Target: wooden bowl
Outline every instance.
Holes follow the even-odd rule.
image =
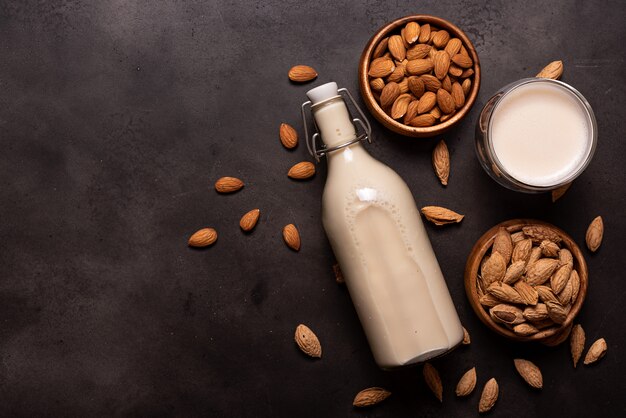
[[[474,47],[463,31],[449,21],[431,15],[411,15],[393,21],[378,30],[369,41],[362,53],[359,65],[359,84],[362,97],[367,107],[376,119],[386,127],[391,130],[402,135],[413,137],[430,137],[441,134],[454,126],[469,112],[475,101],[480,87],[481,73],[479,59]],[[369,83],[368,73],[372,55],[375,48],[382,39],[397,31],[409,21],[417,21],[420,25],[428,23],[438,28],[447,30],[451,36],[459,38],[474,62],[472,85],[464,106],[455,113],[453,117],[444,122],[428,127],[415,127],[407,125],[393,119],[383,110],[375,99]]]
[[[517,341],[534,341],[541,342],[547,345],[558,345],[566,339],[572,327],[574,319],[579,312],[586,296],[588,285],[588,269],[581,250],[568,234],[553,225],[538,220],[522,219],[514,219],[499,224],[490,229],[478,239],[469,256],[465,267],[464,281],[467,296],[473,309],[483,323],[498,334]],[[477,281],[481,262],[486,253],[490,250],[496,235],[500,227],[504,227],[511,233],[519,231],[525,226],[538,225],[547,227],[558,234],[562,240],[561,246],[570,250],[574,259],[574,268],[578,271],[580,279],[580,289],[577,297],[563,324],[544,329],[530,336],[523,336],[516,334],[506,327],[495,322],[479,301],[480,296]]]

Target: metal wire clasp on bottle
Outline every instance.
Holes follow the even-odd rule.
[[[330,152],[344,148],[354,143],[361,141],[366,140],[370,143],[372,142],[371,135],[371,126],[364,113],[357,104],[350,92],[345,88],[341,88],[337,90],[339,95],[327,99],[312,106],[311,101],[307,101],[302,104],[301,109],[306,143],[309,153],[319,162],[321,157]],[[329,147],[322,143],[319,149],[317,144],[319,137],[319,129],[313,120],[316,132],[309,137],[307,114],[306,108],[311,106],[311,110],[315,107],[323,104],[329,101],[339,98],[345,101],[344,97],[340,93],[344,93],[362,118],[363,119],[355,118],[351,119],[355,126],[355,131],[358,131],[359,124],[364,132],[357,136],[353,139],[335,146]]]

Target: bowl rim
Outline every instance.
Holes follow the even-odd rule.
[[[359,85],[364,102],[372,115],[385,126],[395,132],[409,137],[431,137],[445,132],[466,116],[476,100],[480,87],[481,73],[478,55],[471,41],[461,29],[452,23],[442,18],[430,15],[419,14],[417,15],[410,15],[393,20],[377,30],[367,43],[361,55],[359,63]],[[370,86],[368,73],[371,54],[380,41],[391,32],[411,21],[425,22],[446,30],[456,37],[460,39],[470,55],[474,63],[472,68],[474,72],[471,90],[463,107],[457,111],[455,115],[446,121],[429,127],[414,127],[398,122],[387,115],[375,100]]]
[[[512,219],[498,224],[489,229],[477,240],[468,257],[464,274],[464,282],[467,297],[475,313],[484,324],[495,332],[505,337],[518,341],[532,341],[545,342],[553,337],[557,338],[562,333],[571,327],[582,306],[585,299],[588,287],[588,269],[582,252],[574,240],[563,230],[549,223],[534,219]],[[550,228],[562,238],[565,247],[571,251],[574,259],[574,268],[578,271],[581,283],[577,299],[573,305],[564,322],[558,327],[551,327],[530,336],[521,336],[495,322],[481,304],[478,299],[477,280],[478,270],[483,257],[491,247],[500,227],[504,227],[511,233],[519,231],[523,226],[537,225]]]

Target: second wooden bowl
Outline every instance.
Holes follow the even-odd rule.
[[[518,341],[534,341],[541,342],[547,345],[557,345],[564,341],[570,333],[575,318],[582,306],[587,292],[588,284],[588,269],[582,253],[578,246],[567,233],[553,225],[538,220],[522,219],[514,219],[496,225],[480,237],[474,246],[467,260],[464,277],[466,293],[472,307],[482,322],[495,332],[510,339]],[[530,336],[523,336],[516,334],[511,330],[493,320],[485,308],[480,303],[480,292],[477,281],[481,263],[484,257],[491,248],[500,227],[506,228],[508,232],[513,233],[520,231],[523,227],[536,225],[548,228],[557,234],[562,240],[561,245],[572,253],[574,260],[574,267],[578,272],[580,279],[580,290],[564,322],[558,326],[553,326],[542,330]]]

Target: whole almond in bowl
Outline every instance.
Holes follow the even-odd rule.
[[[370,111],[385,127],[403,135],[417,137],[428,137],[440,134],[451,128],[465,116],[475,102],[480,85],[480,66],[477,54],[471,42],[464,32],[449,21],[429,15],[411,15],[391,22],[378,30],[370,40],[362,53],[359,65],[359,83],[364,102]]]
[[[558,344],[566,340],[572,328],[573,321],[582,306],[587,291],[588,279],[587,265],[581,250],[568,234],[553,225],[536,220],[516,219],[496,225],[479,238],[467,260],[464,277],[466,293],[474,311],[482,322],[498,334],[517,341],[537,341],[549,345]]]

